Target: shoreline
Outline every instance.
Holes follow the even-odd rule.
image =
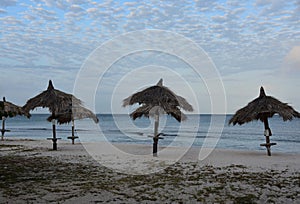
[[[197,162],[201,165],[226,166],[233,164],[259,168],[270,168],[281,169],[287,166],[296,171],[300,171],[300,153],[292,153],[272,152],[272,156],[267,156],[266,150],[247,150],[225,149],[221,149],[215,148],[215,149],[192,147],[187,148],[183,147],[171,147],[159,146],[158,159],[186,162]],[[112,143],[108,142],[81,142],[77,140],[73,146],[70,141],[60,140],[58,142],[58,151],[52,151],[52,141],[36,139],[30,139],[10,138],[0,142],[0,145],[4,144],[11,145],[21,145],[27,147],[25,148],[37,149],[41,155],[49,155],[50,152],[57,156],[73,154],[78,155],[88,155],[93,152],[90,148],[98,147],[103,149],[103,151],[96,152],[96,154],[104,154],[107,156],[112,156],[106,153],[114,150],[110,148],[116,149],[116,154],[136,155],[142,157],[144,156],[153,159],[152,154],[152,144],[147,145],[143,144]],[[208,152],[212,152],[203,159],[199,159],[199,155]],[[168,155],[173,153],[179,153],[176,156]],[[166,149],[170,151],[165,152],[161,152]]]

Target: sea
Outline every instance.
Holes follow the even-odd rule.
[[[162,138],[158,144],[162,146],[182,146],[205,147],[210,147],[223,149],[244,150],[265,150],[265,147],[261,147],[260,144],[265,143],[264,126],[261,121],[254,121],[241,125],[229,125],[228,122],[233,115],[199,114],[201,115],[187,115],[187,120],[180,123],[170,116],[161,116],[159,122],[159,132]],[[108,141],[114,143],[119,143],[142,144],[152,145],[152,138],[154,130],[154,122],[152,118],[148,118],[142,117],[134,121],[126,114],[115,115],[109,114],[98,114],[99,123],[95,124],[91,119],[75,120],[75,136],[79,137],[75,143],[80,141],[87,142]],[[5,119],[5,128],[11,130],[5,133],[4,138],[37,139],[46,139],[52,137],[52,123],[46,120],[49,114],[32,114],[30,119],[20,116]],[[277,114],[269,119],[269,124],[272,131],[271,142],[278,143],[271,148],[272,152],[293,153],[300,153],[300,119],[295,119],[291,121],[284,121]],[[71,136],[71,131],[72,123],[67,124],[56,125],[56,136],[62,140],[68,140],[67,137]]]

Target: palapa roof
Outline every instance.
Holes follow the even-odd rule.
[[[241,125],[245,123],[249,122],[253,120],[259,120],[264,121],[265,118],[268,118],[273,117],[274,114],[278,114],[282,117],[284,121],[291,120],[295,117],[300,117],[300,113],[299,113],[286,103],[284,103],[275,98],[271,96],[267,96],[262,86],[260,89],[260,93],[259,97],[248,103],[248,105],[238,110],[233,116],[230,120],[229,123],[230,124],[232,123],[233,125],[237,124]]]
[[[77,98],[71,94],[66,93],[56,89],[55,90],[51,80],[49,80],[49,84],[47,90],[46,90],[34,97],[30,99],[26,103],[23,108],[27,111],[33,110],[38,107],[48,108],[52,115],[47,120],[58,119],[60,123],[67,123],[71,121],[71,120],[87,118],[92,118],[96,122],[98,122],[98,119],[94,113],[84,107],[83,106],[81,100]]]
[[[147,117],[151,116],[151,111],[158,113],[166,113],[174,117],[179,122],[186,119],[185,114],[181,112],[180,108],[181,108],[187,111],[193,111],[193,107],[182,97],[177,95],[168,88],[162,85],[163,81],[162,79],[154,86],[152,86],[134,94],[123,100],[123,107],[137,103],[142,105],[129,115],[134,119],[144,116]]]
[[[93,112],[86,108],[81,106],[73,107],[75,106],[69,106],[68,108],[62,111],[54,116],[52,115],[47,118],[47,119],[49,122],[53,120],[51,119],[56,119],[59,124],[62,124],[71,122],[71,121],[80,119],[89,118],[93,119],[94,122],[98,124],[99,120],[95,114]]]
[[[3,97],[3,101],[0,101],[0,120],[2,120],[2,116],[7,117],[15,117],[17,115],[24,115],[29,118],[31,115],[30,116],[29,112],[25,112],[23,108],[5,100],[5,97]]]

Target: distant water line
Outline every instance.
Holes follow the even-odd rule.
[[[97,128],[90,128],[93,121],[89,119],[79,120],[75,122],[76,135],[84,142],[91,141],[102,141],[107,140],[111,142],[123,143],[146,144],[152,145],[152,140],[149,136],[153,135],[153,127],[151,121],[147,118],[142,118],[132,122],[128,115],[122,115],[98,114],[100,121]],[[188,119],[183,125],[172,118],[168,116],[163,116],[160,132],[162,132],[163,140],[160,140],[159,145],[165,146],[169,145],[176,146],[183,146],[188,145],[191,141],[193,146],[201,147],[205,138],[212,138],[217,137],[217,130],[215,133],[213,126],[208,134],[209,127],[211,123],[211,115],[207,114],[202,115],[188,115]],[[228,122],[231,116],[227,114],[225,124],[217,124],[224,126],[221,136],[218,141],[217,148],[227,149],[254,150],[266,150],[259,145],[265,142],[263,124],[259,121],[250,122],[241,126],[229,126]],[[29,139],[45,139],[52,136],[52,125],[45,119],[50,115],[46,114],[33,114],[30,120],[24,117],[18,116],[14,118],[10,118],[6,120],[6,128],[12,131],[5,133],[5,138],[14,137]],[[284,123],[279,116],[275,116],[269,120],[273,135],[270,140],[278,144],[272,147],[272,151],[276,152],[295,153],[300,153],[300,119],[295,119]],[[71,135],[71,124],[65,124],[61,125],[57,125],[57,136],[65,140]],[[196,126],[192,121],[199,120],[199,124]],[[222,117],[219,115],[214,115],[214,117]],[[128,122],[132,123],[129,127]],[[101,135],[98,131],[101,130]]]

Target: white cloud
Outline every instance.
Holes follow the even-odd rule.
[[[36,19],[34,16],[26,14],[26,15],[23,16],[24,19],[31,20],[32,21]]]
[[[0,18],[0,21],[4,22],[3,23],[3,24],[14,25],[21,25],[23,24],[21,20],[19,20],[13,16],[8,16]]]
[[[80,6],[75,4],[74,4],[70,6],[70,11],[75,12],[80,12],[85,10]]]
[[[294,4],[294,3],[290,1],[280,0],[260,0],[256,2],[256,6],[261,7],[262,7],[262,9],[260,13],[261,16],[265,16],[267,17],[274,16],[278,16],[283,15],[288,8],[289,8],[290,4]]]
[[[0,2],[0,6],[3,7],[15,6],[17,4],[17,0],[1,0]]]
[[[293,72],[300,72],[300,46],[294,46],[285,57],[283,67],[284,71],[295,73]]]
[[[45,4],[47,7],[51,7],[60,9],[66,11],[68,8],[68,3],[64,0],[54,0],[56,1],[50,0],[42,0]]]
[[[88,1],[84,0],[67,0],[68,3],[80,5],[80,4],[84,4]]]
[[[216,3],[215,2],[217,1],[213,0],[209,1],[203,0],[195,0],[195,3],[197,7],[198,7],[203,11],[210,10],[210,9],[215,7]]]
[[[86,10],[88,14],[89,13],[94,13],[98,11],[98,9],[93,7],[94,8],[89,8]]]
[[[6,14],[8,12],[4,9],[1,9],[0,7],[0,14]]]

